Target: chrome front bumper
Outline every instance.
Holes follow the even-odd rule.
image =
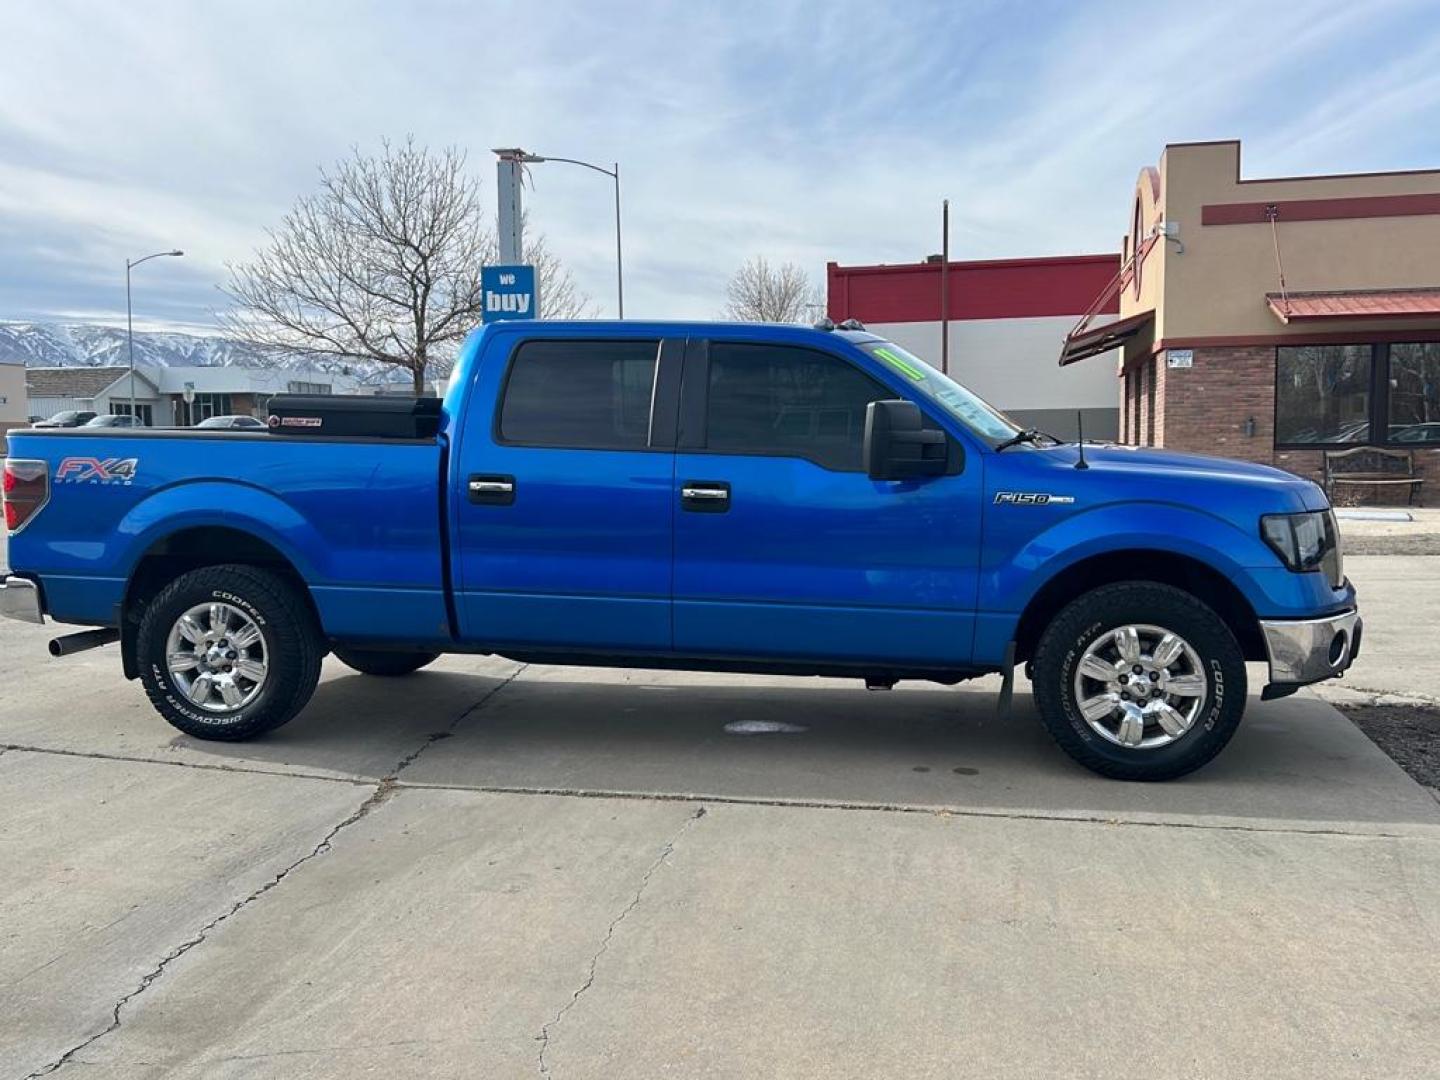
[[[0,583],[0,616],[43,625],[44,619],[39,590],[32,581],[13,576],[6,576]]]
[[[1260,621],[1269,660],[1270,683],[1296,687],[1341,675],[1353,662],[1359,650],[1363,624],[1357,611],[1350,611],[1320,619]]]

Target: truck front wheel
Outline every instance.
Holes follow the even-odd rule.
[[[240,741],[273,729],[292,719],[308,702],[318,682],[324,647],[310,609],[297,589],[278,575],[247,565],[217,565],[186,572],[163,589],[145,608],[135,642],[142,683],[152,704],[170,724],[189,735],[208,740]]]
[[[1241,719],[1247,694],[1243,654],[1228,626],[1212,609],[1187,592],[1159,583],[1138,581],[1105,585],[1081,596],[1062,609],[1042,635],[1033,659],[1034,694],[1043,722],[1061,748],[1082,765],[1109,777],[1132,780],[1164,780],[1184,775],[1207,763],[1228,743]]]

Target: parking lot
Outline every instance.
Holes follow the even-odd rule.
[[[0,1076],[24,1077],[53,1069],[106,1076],[285,1077],[363,1073],[452,1077],[1430,1076],[1440,1055],[1440,804],[1331,706],[1312,693],[1252,707],[1231,748],[1200,774],[1164,786],[1109,783],[1077,768],[1048,742],[1023,691],[1010,720],[995,715],[992,682],[871,694],[848,682],[527,667],[491,658],[450,657],[408,680],[362,678],[330,660],[314,704],[289,726],[253,744],[200,743],[171,731],[120,673],[114,647],[54,661],[43,650],[51,627],[0,623]],[[1440,698],[1440,668],[1432,655],[1440,584],[1426,557],[1352,558],[1367,622],[1366,651],[1348,683]],[[727,732],[727,723],[774,720],[802,730],[752,736]]]

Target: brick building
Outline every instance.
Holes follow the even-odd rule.
[[[1440,505],[1440,170],[1270,179],[1241,179],[1238,141],[1167,145],[1157,168],[1142,168],[1130,208],[1120,274],[1096,302],[1097,311],[1112,309],[1118,295],[1118,320],[1084,320],[1068,335],[1060,360],[1062,367],[1082,360],[1110,366],[1117,345],[1121,441],[1269,462],[1319,480],[1325,452],[1372,445],[1412,453],[1417,473],[1428,477],[1415,501]],[[1382,489],[1378,500],[1405,499],[1408,488]]]

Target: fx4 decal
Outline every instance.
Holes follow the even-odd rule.
[[[1075,500],[1074,496],[1031,492],[1014,492],[1003,491],[995,493],[994,504],[1025,506],[1040,506],[1054,504],[1073,504]]]
[[[69,457],[60,461],[55,474],[56,484],[65,483],[113,484],[128,485],[134,480],[138,468],[139,458],[113,458],[101,459],[86,457]]]

